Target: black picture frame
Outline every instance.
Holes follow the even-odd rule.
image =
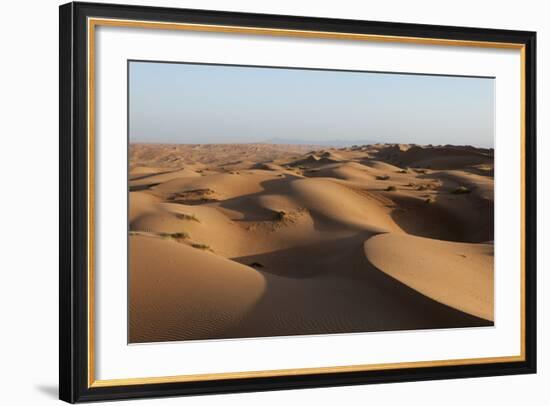
[[[60,318],[59,367],[59,398],[68,402],[77,402],[151,397],[272,390],[473,377],[536,373],[536,36],[536,32],[333,19],[182,9],[73,2],[60,6],[60,33],[59,37],[60,61],[60,99],[59,112],[60,134],[60,191],[59,314]],[[89,337],[87,308],[89,288],[86,276],[88,263],[88,240],[87,137],[88,114],[87,101],[87,19],[90,17],[267,28],[398,36],[421,38],[521,44],[525,51],[524,110],[524,142],[525,156],[524,179],[525,274],[524,289],[524,341],[525,357],[521,361],[363,371],[214,380],[210,381],[155,383],[96,387],[90,386],[88,376],[89,363],[88,342]]]

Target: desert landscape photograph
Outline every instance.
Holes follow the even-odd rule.
[[[494,326],[494,78],[311,69],[135,61],[128,63],[128,344],[157,342],[460,328]]]

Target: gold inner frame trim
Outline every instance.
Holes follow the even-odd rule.
[[[485,364],[525,361],[526,350],[525,345],[525,129],[525,45],[516,43],[460,40],[349,33],[234,26],[161,22],[99,18],[89,18],[87,30],[88,114],[88,270],[87,277],[88,297],[88,387],[93,388],[132,385],[169,383],[231,379],[257,378],[368,371],[389,370],[401,368],[417,368]],[[510,356],[392,363],[321,367],[256,371],[230,372],[153,377],[95,380],[95,339],[94,328],[95,324],[94,309],[95,280],[94,275],[94,229],[95,153],[94,149],[95,141],[95,32],[96,26],[122,27],[192,31],[309,38],[350,40],[443,46],[475,47],[520,50],[520,58],[521,72],[520,76],[521,90],[520,113],[521,161],[521,244],[520,297],[520,333],[521,347],[519,355]]]

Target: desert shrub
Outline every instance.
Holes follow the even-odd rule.
[[[194,248],[205,250],[210,250],[210,246],[206,244],[198,243],[193,243],[190,245]]]
[[[158,233],[159,236],[164,239],[184,239],[189,238],[189,234],[187,232],[181,231],[183,232],[168,233],[164,232]]]
[[[379,175],[381,176],[376,176],[376,179],[379,180],[387,180],[391,178],[387,175]]]
[[[184,239],[189,238],[189,234],[186,232],[176,232],[171,234],[171,237],[175,239]]]
[[[200,223],[200,221],[196,216],[195,214],[177,213],[176,216],[179,219],[186,220],[195,221]]]
[[[278,221],[282,221],[284,220],[286,216],[286,212],[282,210],[280,211],[275,212],[274,216],[274,220]]]
[[[471,192],[470,189],[464,186],[459,186],[450,193],[455,194],[467,194]]]
[[[397,171],[397,173],[406,174],[409,172],[405,169],[401,169]]]

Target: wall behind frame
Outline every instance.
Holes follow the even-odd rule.
[[[0,310],[3,334],[0,339],[1,379],[5,384],[0,394],[3,403],[12,405],[27,404],[57,404],[58,320],[58,230],[58,5],[65,1],[29,0],[25,2],[8,2],[3,9],[4,20],[0,27],[2,46],[0,74],[2,118],[0,122],[0,172],[2,176],[2,192],[0,202],[0,270]],[[545,17],[545,2],[526,0],[521,2],[465,0],[455,2],[394,0],[390,2],[268,0],[260,2],[251,0],[105,1],[111,3],[166,6],[294,15],[528,30],[538,32],[538,175],[538,212],[539,370],[538,375],[498,377],[274,392],[133,401],[126,401],[123,405],[212,405],[357,404],[420,405],[425,406],[481,404],[514,405],[530,399],[535,406],[550,398],[550,356],[543,343],[550,339],[549,327],[541,318],[550,311],[550,300],[539,293],[550,290],[550,279],[543,272],[548,262],[544,250],[550,219],[541,208],[550,200],[549,186],[544,189],[545,173],[550,173],[550,161],[543,158],[550,153],[550,140],[542,135],[549,131],[548,119],[543,116],[550,92],[550,85],[544,73],[550,65],[550,24]]]

